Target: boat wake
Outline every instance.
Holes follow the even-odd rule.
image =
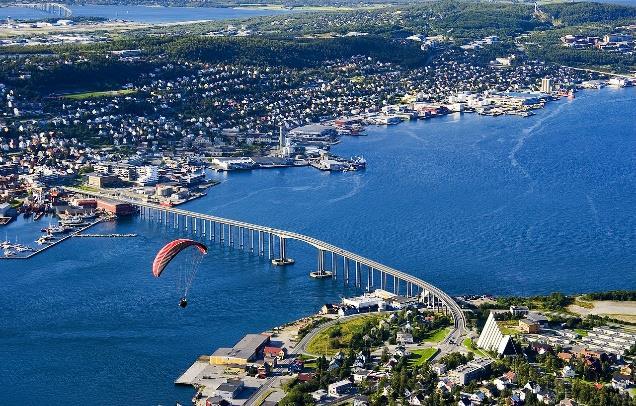
[[[520,136],[508,155],[509,160],[513,168],[519,170],[523,177],[529,180],[529,190],[525,193],[532,193],[534,190],[535,182],[526,168],[518,161],[517,156],[525,145],[526,141],[532,137],[537,131],[541,129],[546,121],[559,114],[567,104],[561,104],[547,115],[541,117],[531,126],[522,130],[522,135]]]
[[[305,187],[293,186],[281,186],[264,188],[252,191],[238,198],[224,202],[223,204],[216,205],[210,208],[213,210],[217,210],[225,207],[232,206],[239,202],[244,201],[253,197],[261,194],[267,192],[278,190],[305,191],[303,190],[316,190],[324,188],[326,185],[324,182],[319,184]]]
[[[328,200],[328,203],[336,203],[350,198],[356,195],[367,185],[368,181],[364,182],[361,181],[361,176],[355,176],[353,179],[353,188],[347,193],[339,197]]]

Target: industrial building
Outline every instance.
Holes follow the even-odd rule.
[[[131,204],[119,202],[111,200],[103,199],[97,199],[97,209],[100,209],[112,214],[119,216],[132,215],[135,211],[134,207]]]
[[[257,359],[260,353],[270,342],[270,337],[262,334],[248,334],[231,348],[219,348],[210,356],[210,363],[214,365],[244,365]]]

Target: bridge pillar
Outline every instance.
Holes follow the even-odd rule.
[[[202,236],[205,236],[206,234],[206,229],[207,221],[203,219],[201,220],[202,232]]]
[[[318,258],[317,271],[310,272],[310,276],[314,278],[320,279],[325,278],[329,278],[332,276],[332,272],[328,271],[325,271],[324,266],[325,252],[324,250],[319,248],[317,258]]]
[[[361,286],[361,274],[360,263],[356,261],[355,264],[355,279],[356,287],[360,288]]]
[[[295,261],[292,259],[287,257],[286,252],[286,238],[282,237],[283,236],[278,236],[279,242],[279,253],[278,258],[275,258],[271,261],[274,266],[284,266],[293,264]]]
[[[212,241],[215,241],[216,239],[216,222],[212,221],[211,224],[211,237]]]
[[[192,219],[193,226],[192,224],[193,232],[196,236],[197,232],[197,228],[198,218],[194,217]]]
[[[229,246],[232,247],[234,246],[234,235],[232,225],[228,225],[228,234]]]
[[[332,275],[334,278],[334,280],[337,273],[337,269],[336,256],[335,252],[332,252],[331,255],[331,267]]]
[[[270,233],[268,233],[268,259],[270,259],[271,260],[273,256],[273,235]]]
[[[343,276],[344,284],[347,285],[348,285],[349,281],[349,261],[347,257],[343,256]]]
[[[254,251],[254,231],[253,229],[249,229],[249,234],[250,252],[253,253]]]
[[[370,278],[370,284],[373,288],[375,286],[374,283],[374,268],[372,267],[369,268]]]
[[[371,281],[372,277],[372,271],[370,267],[367,267],[367,284],[366,291],[369,292],[371,291],[371,287],[372,285]]]
[[[263,231],[258,231],[258,246],[259,256],[264,256],[264,235]]]
[[[225,226],[223,223],[219,223],[219,228],[220,236],[219,241],[222,245],[225,240]]]

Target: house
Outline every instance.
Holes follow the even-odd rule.
[[[400,345],[401,346],[396,347],[395,353],[394,354],[399,357],[403,357],[408,356],[411,354],[405,347]]]
[[[321,307],[320,314],[336,314],[338,311],[338,306],[328,303],[326,304],[325,304]]]
[[[559,352],[557,355],[558,358],[566,362],[570,362],[574,356],[572,353],[566,352]]]
[[[574,400],[569,398],[565,398],[559,402],[558,406],[578,406],[578,403]]]
[[[353,388],[352,384],[349,380],[345,379],[328,385],[328,392],[329,396],[336,398],[340,397],[349,393]]]
[[[205,406],[229,406],[232,404],[231,403],[219,396],[211,396],[213,397],[208,397],[205,402]]]
[[[623,375],[619,373],[615,373],[612,378],[611,383],[612,387],[622,392],[630,388],[633,384],[634,383],[631,377],[627,375]]]
[[[232,379],[225,383],[223,383],[214,391],[214,395],[218,396],[227,401],[230,402],[237,397],[238,393],[240,393],[244,386],[244,382],[239,379]]]
[[[572,367],[568,365],[567,365],[562,369],[561,374],[563,378],[574,378],[576,375],[576,373]]]
[[[517,380],[516,375],[513,371],[509,371],[493,381],[493,383],[497,388],[497,389],[501,391],[509,387],[513,386],[516,382]]]
[[[299,373],[297,377],[298,381],[303,382],[307,382],[312,380],[315,376],[315,374],[313,373]]]
[[[459,406],[472,406],[475,404],[467,397],[461,397],[457,404]]]
[[[514,306],[510,306],[510,313],[514,316],[524,316],[528,314],[530,309],[526,306],[516,306],[512,305]]]
[[[548,352],[553,352],[553,349],[550,345],[541,343],[532,343],[531,346],[532,349],[539,354],[542,355]]]
[[[441,363],[436,363],[432,365],[431,368],[437,375],[442,375],[446,373],[447,369],[445,364]]]
[[[408,404],[411,406],[419,406],[423,405],[425,401],[425,397],[423,394],[419,393],[417,394],[411,394],[411,395],[408,399]]]
[[[554,392],[550,390],[541,390],[536,394],[537,398],[537,400],[546,404],[554,404],[554,402],[556,398],[556,396]]]
[[[522,332],[530,334],[538,333],[540,330],[540,324],[529,319],[520,319],[518,323],[519,328]]]
[[[512,406],[520,406],[524,404],[524,399],[521,397],[525,398],[522,391],[521,393],[514,393],[509,399],[509,400],[508,404]]]
[[[286,356],[286,352],[285,348],[270,346],[265,346],[264,351],[263,349],[264,355],[265,357],[278,358],[279,360],[283,360]]]
[[[449,378],[442,378],[438,381],[437,386],[437,390],[442,393],[450,393],[453,389],[455,385],[455,383]]]
[[[312,397],[316,402],[319,402],[327,398],[329,396],[328,395],[327,391],[323,389],[320,389],[310,393]]]
[[[480,403],[484,402],[485,398],[486,400],[486,395],[481,391],[478,390],[473,393],[469,395],[469,400],[471,400],[471,402]]]
[[[536,395],[538,393],[541,391],[541,388],[539,384],[533,381],[529,381],[524,385],[523,389],[524,391],[528,391]]]
[[[371,370],[358,368],[354,370],[352,375],[353,377],[354,382],[361,382],[367,380],[369,376],[373,371]]]
[[[547,317],[540,313],[536,312],[529,312],[526,316],[527,319],[533,322],[538,323],[541,328],[544,328],[548,326],[549,322],[547,318]]]
[[[405,345],[406,344],[413,344],[414,342],[412,334],[407,332],[398,332],[396,336],[396,339],[397,343]]]

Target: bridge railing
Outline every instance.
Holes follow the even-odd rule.
[[[211,215],[194,212],[172,207],[167,207],[157,204],[140,201],[118,195],[109,194],[70,187],[64,188],[72,192],[98,198],[109,199],[151,209],[204,220],[271,234],[287,239],[291,239],[303,242],[318,249],[334,253],[372,269],[382,272],[419,287],[420,289],[428,291],[443,302],[448,308],[453,316],[456,328],[462,331],[465,327],[465,317],[463,311],[454,299],[437,287],[414,276],[341,248],[318,239],[294,232]]]

